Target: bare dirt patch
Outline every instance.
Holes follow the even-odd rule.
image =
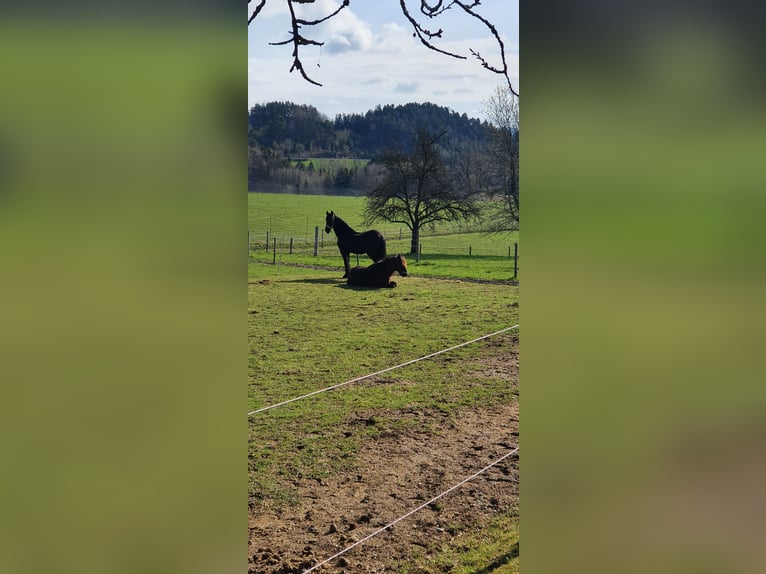
[[[452,414],[434,409],[410,409],[395,413],[398,418],[406,417],[415,423],[385,430],[374,440],[364,441],[354,469],[323,480],[294,478],[300,504],[269,513],[251,500],[249,511],[249,572],[254,574],[301,573],[441,493],[518,446],[518,401],[488,407],[465,409]],[[321,572],[373,573],[396,572],[401,564],[411,562],[415,557],[433,554],[443,545],[460,538],[496,516],[518,508],[518,457],[514,455],[462,487],[321,568]],[[513,352],[471,364],[471,369],[504,378],[515,385],[518,377],[517,338],[513,336]],[[351,434],[361,427],[376,424],[376,416],[387,418],[393,413],[359,413],[345,424]]]

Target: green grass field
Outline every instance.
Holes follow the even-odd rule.
[[[277,239],[277,262],[332,267],[342,270],[343,265],[334,234],[324,235],[325,211],[333,210],[356,230],[364,230],[363,217],[364,199],[359,197],[293,195],[248,193],[248,228],[250,232],[251,260],[273,262],[273,240]],[[381,222],[374,226],[387,237],[387,250],[389,254],[401,253],[406,254],[411,273],[421,276],[495,280],[511,280],[514,275],[513,246],[519,242],[519,232],[497,233],[466,232],[477,228],[479,223],[461,224],[445,224],[421,230],[421,260],[417,262],[414,255],[409,255],[410,247],[409,230],[404,225]],[[315,227],[319,227],[320,246],[317,256],[312,255]],[[360,254],[359,265],[370,264],[366,257]],[[289,254],[291,238],[293,243],[293,253]],[[352,256],[352,266],[356,264],[356,256]],[[266,244],[268,234],[268,251]]]
[[[396,279],[397,289],[351,289],[341,280],[342,262],[334,235],[322,236],[318,256],[313,256],[314,226],[324,227],[324,211],[333,210],[358,230],[362,230],[363,197],[309,196],[249,193],[250,251],[248,270],[249,377],[248,412],[389,367],[518,323],[518,286],[514,284],[465,282],[459,278],[509,280],[513,274],[513,259],[508,259],[508,246],[518,239],[518,234],[459,233],[449,224],[422,233],[422,261],[408,255],[410,276]],[[517,331],[494,344],[476,343],[380,376],[256,415],[250,418],[249,449],[249,486],[251,502],[260,514],[286,516],[289,529],[307,509],[322,513],[304,502],[308,485],[325,484],[364,472],[365,453],[395,436],[395,445],[425,435],[429,451],[440,439],[447,440],[446,457],[458,447],[444,438],[443,423],[476,416],[478,421],[502,405],[518,408],[518,385],[494,370],[508,355]],[[518,510],[515,502],[478,523],[465,506],[471,499],[459,498],[438,505],[451,536],[430,543],[428,553],[412,545],[390,567],[403,574],[451,572],[464,574],[490,569],[497,574],[518,573]],[[380,224],[390,254],[410,251],[406,228],[399,240],[399,226]],[[277,238],[277,265],[272,265],[273,251],[266,249],[266,230],[270,249]],[[291,264],[322,266],[327,268],[299,267]],[[359,264],[368,265],[366,256],[360,256]],[[294,254],[288,253],[291,236]]]
[[[518,323],[518,287],[514,285],[476,283],[415,277],[397,278],[397,289],[348,289],[336,272],[250,262],[248,291],[249,371],[248,412],[439,350]],[[355,474],[359,453],[384,436],[430,432],[441,436],[443,428],[423,426],[423,420],[404,414],[435,412],[449,420],[462,414],[518,402],[518,387],[484,366],[485,362],[509,352],[508,347],[476,343],[388,374],[253,416],[250,421],[249,446],[249,487],[251,499],[261,512],[279,514],[289,507],[303,513],[297,482],[330,480],[333,476]],[[423,556],[417,552],[396,567],[402,572],[443,572],[446,566],[455,566],[454,572],[474,572],[492,563],[497,574],[518,573],[518,556],[509,551],[518,543],[518,519],[514,508]],[[361,419],[376,421],[373,426],[355,424]],[[466,526],[456,522],[456,535]]]

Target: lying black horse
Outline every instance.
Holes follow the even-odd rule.
[[[362,233],[357,233],[342,219],[331,211],[326,213],[326,220],[325,233],[329,233],[334,228],[338,240],[338,244],[344,263],[344,278],[349,276],[350,267],[349,258],[350,253],[365,253],[375,262],[379,261],[386,257],[386,250],[385,239],[381,233],[375,230],[366,231]]]
[[[393,273],[398,272],[401,276],[406,277],[408,273],[406,260],[403,255],[390,256],[367,267],[355,267],[351,269],[347,281],[348,285],[375,287],[386,287],[391,288],[396,287],[396,282],[390,280]]]

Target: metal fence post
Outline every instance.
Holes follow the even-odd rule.
[[[518,243],[514,243],[514,278],[517,278],[518,272]]]

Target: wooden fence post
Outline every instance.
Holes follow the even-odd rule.
[[[315,225],[314,244],[314,248],[313,255],[316,256],[318,255],[318,245],[319,231],[319,227]]]
[[[472,254],[472,246],[469,245],[469,253],[468,253],[470,257]]]
[[[293,251],[293,239],[291,236],[290,240],[289,249],[289,254],[292,255]]]
[[[517,278],[518,272],[518,243],[514,243],[514,279]]]
[[[277,241],[276,238],[273,238],[273,259],[272,264],[275,264],[276,262],[276,245]]]

